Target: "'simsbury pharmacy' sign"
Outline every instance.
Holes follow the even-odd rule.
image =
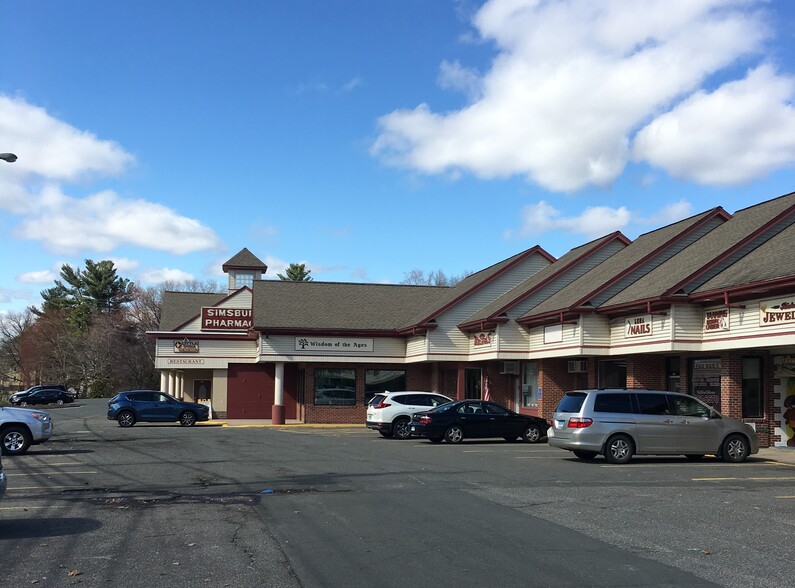
[[[300,351],[328,351],[337,352],[341,351],[348,352],[374,352],[373,339],[353,338],[319,337],[295,337],[295,350]]]

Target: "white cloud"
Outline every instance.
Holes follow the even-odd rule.
[[[88,132],[79,130],[50,116],[44,109],[30,104],[23,99],[0,95],[0,135],[6,145],[13,146],[13,150],[20,158],[13,164],[16,173],[35,174],[54,180],[65,181],[78,181],[89,175],[113,176],[120,173],[135,159],[114,142],[100,139]]]
[[[16,280],[23,283],[36,284],[45,284],[47,283],[52,284],[55,280],[59,278],[59,274],[51,270],[40,270],[36,271],[32,271],[23,273],[17,276]]]
[[[119,274],[123,274],[132,272],[138,268],[140,264],[139,261],[127,258],[120,258],[112,257],[109,259],[113,262],[114,266]]]
[[[736,184],[766,175],[778,168],[792,165],[795,160],[795,109],[791,106],[795,96],[795,78],[778,76],[771,66],[765,65],[749,72],[743,80],[727,83],[711,93],[698,92],[671,111],[657,118],[638,133],[634,150],[635,158],[663,168],[676,177],[708,184]]]
[[[458,61],[451,62],[445,61],[441,62],[438,80],[439,85],[445,89],[456,89],[464,92],[473,99],[478,98],[481,90],[480,83],[480,76],[477,71],[462,66]]]
[[[182,270],[169,268],[161,268],[142,272],[139,276],[139,281],[144,284],[158,284],[166,282],[183,282],[193,280],[194,276],[191,274]]]
[[[696,123],[687,97],[703,102],[700,92],[714,74],[728,75],[728,66],[760,56],[770,35],[760,3],[753,0],[665,0],[629,1],[622,0],[542,2],[538,0],[489,0],[472,19],[481,38],[494,44],[498,52],[489,70],[478,80],[481,94],[462,110],[439,114],[426,104],[388,114],[379,119],[380,133],[370,152],[388,163],[430,174],[468,172],[483,178],[522,175],[548,189],[568,192],[589,185],[607,185],[621,174],[632,154],[633,135],[643,124],[655,129],[666,122],[665,113],[675,113],[676,119]],[[703,168],[680,170],[681,165],[668,154],[676,150],[685,135],[657,133],[653,141],[644,133],[634,155],[641,160],[646,156],[669,172],[721,184],[746,179],[792,160],[795,135],[770,139],[770,129],[789,116],[787,102],[792,97],[780,88],[780,78],[771,73],[765,83],[757,87],[758,97],[726,86],[731,99],[724,101],[723,121],[749,116],[758,124],[745,129],[750,152],[743,155],[740,170],[728,179],[720,173],[732,167],[732,161],[704,163]],[[449,86],[473,85],[472,71],[445,61],[441,68],[441,84]],[[707,137],[701,143],[719,149],[721,141],[715,130],[714,116],[703,122]],[[765,168],[757,160],[766,160],[774,144],[785,152]],[[701,134],[702,126],[696,124],[686,132],[687,138]],[[729,157],[740,157],[734,146],[719,150]]]
[[[684,200],[679,201],[666,206],[661,211],[644,218],[638,220],[644,224],[658,226],[664,226],[689,217],[693,215],[693,209],[692,204]]]
[[[44,109],[30,104],[20,98],[13,98],[0,94],[0,135],[19,157],[14,164],[6,164],[0,177],[0,208],[23,218],[13,234],[18,237],[39,241],[49,250],[66,254],[88,251],[109,252],[121,245],[131,245],[178,254],[217,248],[220,240],[210,228],[167,207],[141,199],[124,198],[111,191],[101,191],[84,198],[73,198],[64,193],[62,184],[83,181],[94,176],[108,177],[121,174],[135,159],[114,142],[100,139],[91,133],[79,130],[49,115]]]
[[[85,250],[100,252],[109,252],[122,245],[132,245],[172,253],[180,254],[213,249],[219,246],[219,240],[213,231],[196,220],[185,217],[162,205],[141,200],[124,199],[111,191],[103,191],[82,199],[66,196],[58,188],[50,186],[43,191],[39,199],[35,214],[29,215],[16,230],[16,234],[23,238],[41,241],[46,248],[56,252],[73,253]]]
[[[505,238],[512,238],[516,236],[538,235],[549,231],[562,231],[584,235],[589,238],[598,237],[623,228],[630,222],[632,215],[625,207],[615,208],[600,206],[588,208],[578,216],[565,216],[558,210],[545,201],[541,201],[535,204],[525,206],[521,211],[522,225],[518,231],[506,231]]]
[[[596,206],[587,208],[577,216],[567,216],[544,200],[525,206],[520,213],[522,226],[518,229],[505,231],[504,236],[508,239],[539,235],[547,232],[558,231],[582,235],[590,239],[600,237],[616,231],[623,231],[633,222],[643,224],[666,225],[692,216],[692,206],[688,201],[682,200],[665,206],[657,212],[645,217],[624,207],[614,208],[606,206]]]

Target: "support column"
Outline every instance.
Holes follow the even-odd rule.
[[[274,404],[272,410],[272,424],[285,424],[284,407],[284,362],[278,362],[275,364],[274,387]]]
[[[168,374],[168,388],[167,393],[170,395],[175,396],[175,370],[170,370]]]
[[[160,372],[160,391],[166,393],[168,392],[168,377],[167,372],[164,370]]]
[[[177,391],[176,389],[177,395],[178,400],[184,400],[184,371],[177,371],[177,377],[176,381]]]

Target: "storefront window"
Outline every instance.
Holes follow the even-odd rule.
[[[365,370],[365,403],[369,402],[375,394],[387,391],[399,391],[406,390],[406,374],[405,370]]]
[[[718,410],[721,408],[721,362],[720,358],[695,359],[691,361],[691,388],[692,394],[703,402]]]
[[[522,362],[521,377],[522,407],[538,407],[538,362]]]
[[[742,363],[742,413],[744,418],[753,417],[763,417],[762,387],[761,368],[761,358],[752,358],[743,358]]]
[[[667,390],[673,392],[679,392],[680,390],[679,384],[680,380],[680,357],[671,357],[666,359],[667,381]]]
[[[351,406],[356,404],[356,373],[355,369],[338,369],[323,368],[315,370],[315,405],[349,405]]]
[[[481,382],[482,380],[481,369],[477,368],[465,368],[465,399],[481,399]]]
[[[627,377],[626,374],[626,360],[601,360],[598,365],[599,388],[626,388]]]

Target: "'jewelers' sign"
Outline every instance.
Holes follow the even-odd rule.
[[[253,328],[253,314],[252,309],[238,308],[229,308],[203,307],[201,310],[201,330],[247,330]]]
[[[374,348],[373,343],[373,339],[355,338],[319,337],[295,337],[295,351],[302,351],[358,352],[363,353],[373,352]]]
[[[761,302],[759,308],[760,309],[759,322],[760,326],[767,326],[785,323],[795,323],[795,298],[785,298]]]

